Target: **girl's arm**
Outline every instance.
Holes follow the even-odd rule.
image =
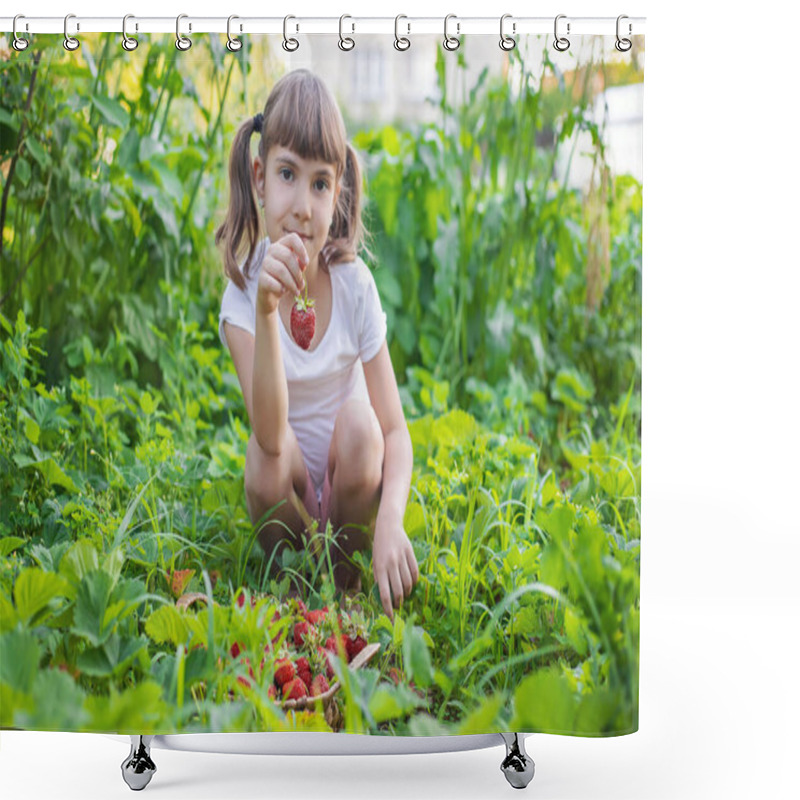
[[[226,335],[241,387],[252,430],[261,449],[269,455],[279,456],[286,441],[288,430],[288,388],[281,352],[279,302],[284,293],[298,294],[304,286],[303,272],[308,264],[308,255],[300,237],[293,233],[285,236],[267,248],[260,267],[256,309],[255,336],[224,323]]]
[[[413,450],[386,342],[384,342],[377,356],[362,365],[371,402],[380,423],[385,442],[383,480],[373,542],[373,569],[380,591],[382,604],[388,616],[392,617],[392,607],[400,604],[404,596],[408,596],[420,577],[413,549],[403,527],[403,523],[410,487],[413,464]]]
[[[256,331],[252,364],[252,407],[254,411],[250,416],[253,431],[260,447],[268,455],[279,456],[286,439],[288,428],[288,388],[281,351],[279,326],[282,324],[277,309],[267,314],[258,303],[256,314]]]
[[[240,384],[251,428],[253,423],[252,402],[252,371],[255,342],[254,336],[248,331],[224,321],[223,325],[227,342]]]

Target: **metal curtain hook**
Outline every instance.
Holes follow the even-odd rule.
[[[406,37],[399,37],[399,19],[407,19],[407,16],[400,14],[395,19],[395,36],[394,47],[399,51],[403,51],[408,50],[411,45],[410,39]],[[408,32],[410,35],[410,23],[407,23]]]
[[[632,42],[630,38],[620,38],[620,22],[624,19],[629,19],[628,15],[621,15],[617,18],[616,29],[616,39],[615,46],[618,51],[622,52],[626,52],[630,50],[632,46]],[[630,36],[632,31],[632,27],[630,23],[628,23],[628,32]]]
[[[228,16],[227,27],[227,34],[228,40],[226,44],[227,49],[231,52],[236,52],[240,50],[243,45],[242,41],[231,34],[231,22],[235,19],[239,19],[239,17],[235,15]]]
[[[504,24],[505,20],[511,18],[512,14],[505,14],[501,17],[500,24],[500,38],[499,47],[505,51],[511,51],[516,45],[516,40],[504,33]],[[512,31],[516,33],[516,27],[515,23],[512,23]]]
[[[132,14],[128,14],[123,17],[122,30],[122,40],[121,45],[123,49],[129,52],[135,50],[138,46],[138,39],[127,36],[127,20],[136,18]],[[138,32],[138,22],[135,27]]]
[[[15,50],[19,52],[24,51],[29,46],[30,42],[29,40],[18,36],[17,29],[17,21],[20,19],[25,19],[24,15],[19,14],[14,17],[12,26],[13,36],[13,40],[12,45]],[[27,22],[26,24],[26,31],[27,29]]]
[[[559,37],[558,30],[558,24],[560,19],[566,19],[566,15],[560,14],[555,17],[554,31],[555,37],[554,48],[560,52],[563,52],[569,49],[570,43],[568,39],[564,37]],[[567,21],[567,35],[570,31],[570,23]]]
[[[353,49],[355,45],[354,40],[350,37],[343,37],[343,21],[346,19],[352,19],[351,15],[345,14],[339,18],[339,40],[338,45],[341,50],[345,51],[349,51]],[[353,33],[355,30],[355,26],[353,22],[352,27]]]
[[[444,26],[444,36],[443,47],[449,51],[456,51],[460,45],[460,40],[454,36],[449,36],[448,31],[448,23],[450,19],[457,19],[456,14],[449,14],[445,17]],[[456,22],[456,33],[460,33],[460,23]]]
[[[188,18],[188,14],[179,14],[176,20],[176,40],[175,45],[178,50],[182,51],[186,51],[192,47],[192,40],[182,35],[180,31],[180,25],[181,19]],[[191,23],[189,23],[189,32],[191,32]]]
[[[282,46],[285,51],[289,52],[293,52],[299,48],[299,41],[295,38],[291,38],[287,37],[287,24],[289,19],[295,19],[295,17],[291,15],[284,16],[283,31],[283,39]]]
[[[78,49],[80,47],[80,43],[78,39],[69,35],[68,30],[68,25],[69,19],[77,17],[75,14],[69,14],[65,16],[64,23],[64,37],[63,46],[66,50],[71,52]],[[79,24],[76,24],[76,30],[79,30]]]

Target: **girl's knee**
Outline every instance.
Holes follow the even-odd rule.
[[[245,469],[245,495],[251,518],[255,523],[265,511],[287,499],[293,490],[303,495],[305,490],[305,465],[300,454],[300,464],[296,463],[297,459],[290,445],[281,456],[272,456],[265,453],[259,445],[254,435],[250,436],[247,447]],[[293,435],[290,438],[295,447],[299,448]]]
[[[334,431],[334,441],[335,445],[334,464],[337,472],[341,469],[340,479],[344,478],[350,484],[362,486],[367,484],[373,488],[381,483],[383,470],[384,442],[382,431],[374,410],[369,403],[352,398],[344,403],[337,416]]]

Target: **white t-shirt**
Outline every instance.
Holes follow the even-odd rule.
[[[305,351],[294,341],[280,320],[281,349],[288,386],[289,423],[294,431],[320,500],[327,466],[329,450],[336,416],[341,405],[352,395],[370,403],[362,366],[377,355],[386,337],[386,319],[372,273],[360,257],[352,262],[335,264],[330,269],[332,304],[330,323],[322,339],[313,351]],[[255,335],[256,307],[259,270],[254,266],[260,264],[270,240],[264,239],[255,253],[250,277],[243,292],[230,279],[222,298],[218,333],[224,345],[228,346],[223,325],[226,321]]]

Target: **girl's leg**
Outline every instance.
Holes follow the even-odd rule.
[[[295,508],[295,503],[302,504],[306,493],[307,475],[305,463],[294,433],[289,425],[287,436],[287,443],[280,456],[272,456],[264,452],[253,435],[249,439],[246,456],[245,475],[245,487],[248,512],[254,525],[258,523],[261,517],[270,509],[280,503],[260,528],[258,534],[259,541],[268,559],[274,555],[273,563],[279,563],[282,550],[289,544],[297,550],[305,544],[303,534],[306,526]]]
[[[382,431],[373,407],[367,402],[352,398],[342,405],[337,416],[331,442],[328,465],[331,488],[329,516],[337,543],[334,547],[334,583],[338,589],[349,592],[359,591],[360,579],[358,570],[350,559],[356,550],[363,550],[371,546],[380,498],[383,474],[384,442]]]

